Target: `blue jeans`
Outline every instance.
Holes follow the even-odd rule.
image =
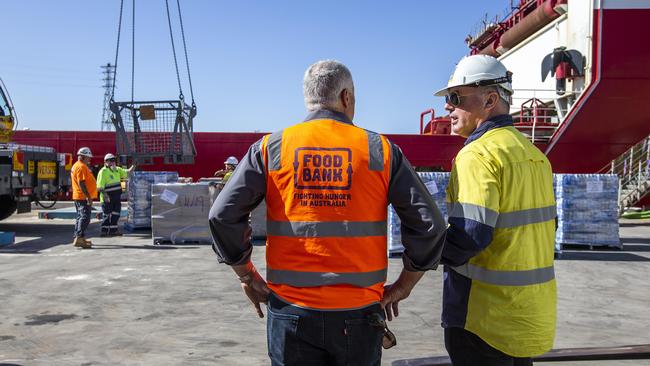
[[[268,301],[267,334],[268,352],[273,366],[280,366],[303,365],[307,366],[324,365],[338,365],[361,366],[380,365],[381,357],[381,343],[383,332],[383,328],[371,326],[367,318],[370,313],[380,313],[383,319],[384,314],[378,303],[358,310],[334,311],[322,311],[306,309],[290,305],[280,299],[276,295],[271,294]]]
[[[75,237],[85,237],[85,232],[90,222],[91,207],[86,200],[74,200],[77,215],[75,225]]]

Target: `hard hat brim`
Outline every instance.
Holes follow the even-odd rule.
[[[468,83],[470,84],[451,85],[439,90],[434,93],[434,96],[438,96],[441,97],[446,95],[448,90],[455,87],[470,86],[474,86],[474,83]],[[513,90],[512,89],[501,84],[493,84],[493,86],[497,86],[503,89],[508,92],[508,93],[513,94]]]
[[[450,85],[449,85],[439,90],[434,93],[434,96],[438,96],[441,97],[446,95],[448,90],[455,87],[460,87],[469,85],[473,85],[471,83],[469,84]]]
[[[447,90],[451,88],[452,87],[446,87],[444,88],[439,90],[434,93],[434,97],[435,96],[441,97],[446,95],[447,94]]]

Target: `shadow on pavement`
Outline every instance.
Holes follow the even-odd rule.
[[[180,246],[158,245],[126,245],[104,244],[93,244],[91,250],[119,249],[136,249],[159,250],[166,250],[189,249],[199,249],[199,246]]]
[[[31,237],[33,238],[5,247],[0,247],[0,253],[5,254],[38,254],[42,251],[61,245],[68,245],[72,246],[73,238],[73,220],[70,225],[67,224],[55,223],[50,224],[47,221],[35,223],[17,223],[9,222],[0,224],[0,231],[15,232],[16,237]],[[122,237],[117,237],[113,240],[118,241],[122,238],[129,239],[135,243],[132,245],[124,244],[111,244],[108,238],[98,238],[99,228],[100,223],[94,222],[89,225],[87,233],[89,239],[93,241],[93,249],[138,249],[161,250],[186,249],[198,249],[199,247],[195,245],[167,245],[139,244],[138,241],[145,240],[151,244],[151,233],[142,231],[135,233],[127,233]],[[105,240],[106,244],[100,243]]]
[[[650,252],[650,238],[630,237],[621,237],[622,248],[602,246],[594,246],[590,249],[588,246],[574,245],[562,245],[562,253],[556,255],[556,259],[563,260],[579,260],[602,261],[625,262],[648,262],[650,259],[642,254],[646,252]]]
[[[557,260],[575,260],[598,261],[627,262],[650,262],[650,258],[631,253],[617,252],[587,251],[574,251],[564,250],[559,254],[557,256]]]
[[[26,240],[9,246],[0,248],[0,253],[14,254],[36,254],[44,250],[60,245],[71,244],[73,241],[73,229],[74,225],[50,224],[42,222],[34,223],[16,223],[10,222],[0,224],[0,231],[15,232],[16,238],[21,237],[35,237],[32,239]],[[93,232],[99,223],[90,223],[88,230]]]
[[[650,252],[650,238],[640,238],[634,237],[636,238],[621,238],[621,242],[623,243],[623,250],[630,252]]]
[[[647,220],[642,220],[644,221],[636,222],[620,222],[619,225],[621,227],[631,227],[646,226],[650,226],[650,222]]]

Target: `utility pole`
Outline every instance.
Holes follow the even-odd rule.
[[[115,80],[115,65],[108,63],[100,67],[103,69],[102,73],[104,76],[102,80],[103,81],[104,95],[103,109],[101,123],[101,131],[109,131],[113,130],[113,124],[111,118],[112,113],[110,110],[110,105],[111,95],[113,88]]]

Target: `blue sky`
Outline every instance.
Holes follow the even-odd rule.
[[[300,121],[306,115],[302,97],[302,77],[305,69],[318,59],[336,59],[349,66],[355,82],[357,106],[355,124],[383,133],[419,133],[419,112],[432,107],[440,114],[444,114],[442,100],[431,93],[446,82],[456,62],[468,52],[464,39],[486,15],[503,15],[511,1],[466,0],[461,2],[435,0],[405,1],[335,0],[328,1],[252,0],[186,0],[181,2],[195,97],[198,108],[194,131],[273,131]],[[119,5],[118,0],[3,1],[3,55],[0,59],[0,75],[6,83],[17,110],[21,129],[100,130],[103,96],[100,65],[114,61]],[[135,99],[146,100],[177,98],[178,92],[163,0],[136,0]],[[116,100],[130,99],[131,17],[131,0],[125,0],[125,14],[118,67]],[[183,72],[184,93],[189,98],[187,79]],[[175,10],[175,0],[169,0]]]

